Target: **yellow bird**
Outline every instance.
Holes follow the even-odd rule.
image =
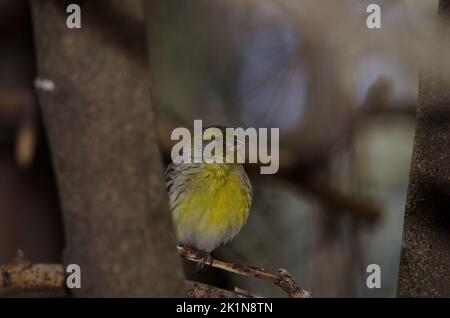
[[[188,246],[192,246],[207,253],[209,253],[220,245],[228,242],[238,234],[248,217],[252,199],[252,189],[251,184],[242,164],[236,163],[203,163],[171,163],[168,167],[165,174],[171,211],[175,226],[179,243]],[[222,140],[204,135],[203,139],[212,141],[203,142],[203,149],[209,142],[220,142],[227,147],[231,147]],[[223,133],[225,137],[225,128],[216,126]],[[226,160],[226,151],[223,151],[224,161]],[[231,146],[236,149],[236,142]]]

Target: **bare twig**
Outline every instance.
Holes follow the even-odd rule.
[[[277,273],[269,272],[263,269],[249,266],[245,266],[233,263],[224,262],[211,257],[207,260],[206,264],[212,267],[220,269],[247,277],[253,277],[262,279],[272,283],[280,287],[292,298],[307,298],[311,297],[311,293],[299,287],[292,276],[284,269],[279,269]],[[192,247],[178,246],[178,251],[181,256],[188,260],[199,263],[205,262],[204,253]]]

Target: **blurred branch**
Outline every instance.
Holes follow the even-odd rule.
[[[38,130],[39,114],[37,108],[36,100],[34,95],[30,89],[21,88],[5,93],[0,93],[0,124],[1,132],[9,132],[3,141],[8,141],[13,138],[10,134],[15,132],[15,156],[18,166],[22,168],[26,168],[30,166],[33,161],[36,149],[38,137]]]
[[[13,119],[18,118],[24,106],[28,104],[35,104],[35,99],[32,93],[29,89],[18,89],[13,91],[3,92],[0,93],[0,117],[3,121],[3,118]]]
[[[146,55],[145,42],[145,29],[141,0],[114,1],[104,0],[83,2],[83,32],[77,32],[67,28],[64,1],[31,1],[39,80],[35,81],[59,191],[64,222],[66,244],[64,258],[64,264],[78,264],[83,270],[83,288],[72,290],[74,296],[87,297],[184,297],[181,263],[174,248],[176,239],[167,201],[160,155],[156,141],[152,106],[150,96],[149,69],[135,62],[136,54]],[[126,46],[126,50],[106,44],[106,38]],[[124,22],[124,14],[135,22],[131,25]],[[109,23],[98,28],[98,23]],[[135,36],[138,29],[142,38]],[[120,277],[116,281],[110,277]]]
[[[380,217],[382,213],[381,209],[374,204],[370,199],[355,197],[327,183],[315,181],[308,171],[305,171],[302,165],[295,165],[287,167],[280,167],[280,171],[269,180],[289,184],[295,190],[305,194],[309,195],[318,200],[320,205],[327,211],[334,213],[348,213],[357,220],[365,221],[369,223],[373,223]],[[259,167],[255,165],[249,165],[248,167],[254,177],[261,178],[259,174]]]
[[[316,197],[320,201],[321,205],[325,207],[327,211],[342,212],[347,212],[357,219],[366,221],[370,223],[374,222],[379,218],[382,213],[381,209],[367,199],[352,197],[339,189],[326,184],[304,180],[299,183],[299,188]]]
[[[404,224],[397,293],[397,297],[436,297],[445,298],[450,296],[450,176],[450,77],[445,69],[434,67],[424,67],[420,70],[419,83],[419,95],[416,127],[405,210]],[[450,0],[440,0],[438,10],[436,39],[438,46],[433,48],[436,54],[430,57],[438,61],[448,61],[450,38]]]
[[[389,78],[385,77],[380,77],[370,88],[365,99],[360,107],[355,111],[348,124],[336,137],[327,144],[322,147],[322,151],[317,152],[305,162],[295,162],[289,166],[281,167],[278,176],[282,179],[298,186],[298,188],[318,198],[327,211],[348,212],[357,219],[361,219],[369,222],[373,222],[377,220],[382,212],[374,203],[367,200],[353,197],[330,185],[313,181],[315,173],[325,166],[337,151],[349,145],[352,141],[359,123],[370,116],[378,114],[389,115],[399,115],[414,118],[416,110],[415,105],[406,104],[404,105],[396,105],[392,102],[393,84]]]
[[[195,298],[258,298],[258,296],[252,295],[245,291],[235,288],[235,291],[231,291],[223,289],[217,287],[194,281],[186,280],[185,283],[186,293],[188,297]]]
[[[355,119],[360,119],[368,116],[374,114],[392,115],[393,116],[397,115],[415,118],[417,106],[416,104],[406,102],[402,103],[394,102],[392,98],[394,90],[394,84],[392,80],[385,76],[380,76],[369,89],[367,94],[363,102],[358,108],[357,114]]]
[[[38,293],[48,293],[55,296],[63,296],[67,294],[67,291],[65,285],[65,275],[62,265],[58,264],[32,264],[26,259],[20,250],[15,261],[6,265],[0,266],[0,297],[11,296],[29,292]]]
[[[220,269],[244,276],[258,278],[273,283],[281,288],[292,298],[310,298],[312,294],[308,291],[306,291],[299,287],[292,276],[284,269],[279,269],[277,273],[268,272],[261,268],[240,265],[235,263],[229,263],[215,259],[209,255],[205,261],[205,254],[195,248],[191,247],[178,246],[179,255],[186,259],[198,263],[203,263],[212,267]]]

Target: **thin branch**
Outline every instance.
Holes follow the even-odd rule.
[[[245,266],[233,263],[224,262],[210,257],[205,261],[204,253],[192,247],[177,246],[178,251],[181,256],[186,259],[198,263],[204,263],[209,266],[244,276],[262,279],[272,283],[280,287],[292,298],[307,298],[311,297],[311,293],[299,287],[292,276],[284,269],[280,269],[275,273],[269,272],[263,269],[249,266]]]

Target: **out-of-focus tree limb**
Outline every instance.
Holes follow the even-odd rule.
[[[355,220],[367,221],[368,223],[372,223],[378,220],[382,214],[380,207],[376,205],[374,201],[367,198],[356,197],[346,193],[339,189],[328,184],[324,184],[306,179],[300,181],[298,186],[304,193],[309,194],[318,200],[319,204],[323,206],[328,211],[332,211],[338,213],[348,213],[353,216]]]
[[[257,297],[247,293],[245,293],[239,290],[237,291],[231,291],[223,289],[203,283],[187,280],[185,282],[186,293],[188,297],[195,298],[253,298]]]
[[[38,137],[38,125],[39,117],[37,108],[36,99],[30,90],[23,88],[4,93],[0,93],[0,142],[9,142],[14,136],[11,134],[15,134],[15,153],[16,161],[19,167],[24,168],[28,168],[32,163],[36,149]]]
[[[82,29],[69,29],[66,25],[66,1],[52,0],[31,1],[37,55],[38,77],[35,81],[58,184],[64,218],[66,245],[64,264],[79,264],[82,270],[84,288],[73,290],[73,296],[98,297],[180,297],[184,295],[182,267],[175,246],[175,235],[168,207],[160,155],[157,145],[150,97],[149,70],[134,59],[135,51],[145,56],[145,40],[128,29],[126,23],[98,26],[99,16],[103,16],[103,21],[117,21],[126,16],[136,21],[135,26],[145,32],[141,0],[112,0],[82,1]],[[123,43],[121,48],[110,43]]]
[[[417,121],[406,206],[399,276],[399,281],[397,294],[401,297],[450,297],[450,120],[450,76],[448,70],[428,68],[422,71],[419,81],[419,100],[417,114]],[[435,40],[443,47],[439,50],[435,49],[436,56],[430,57],[440,61],[447,61],[449,56],[450,32],[450,0],[440,0],[438,14],[439,22],[439,33]]]
[[[270,182],[279,182],[287,185],[296,191],[300,192],[309,196],[314,199],[324,208],[331,213],[342,214],[348,213],[356,220],[372,223],[378,220],[382,213],[381,209],[375,204],[372,200],[354,196],[344,192],[338,188],[326,183],[316,181],[308,175],[306,175],[302,167],[294,165],[289,167],[281,167],[279,172],[273,176],[269,176]],[[247,170],[252,173],[252,177],[257,178],[261,178],[261,181],[268,181],[259,175],[259,165],[247,165]]]
[[[367,95],[362,104],[352,115],[348,121],[348,125],[332,140],[327,144],[323,145],[322,150],[312,155],[309,160],[302,162],[295,161],[295,157],[290,164],[280,167],[280,171],[276,176],[295,185],[302,191],[310,194],[317,198],[327,211],[342,212],[349,212],[355,219],[366,221],[371,223],[379,219],[382,213],[381,209],[371,200],[357,197],[353,197],[344,193],[339,189],[325,183],[314,181],[316,172],[323,168],[331,159],[334,153],[347,146],[351,143],[356,132],[358,124],[374,115],[401,116],[412,117],[415,113],[415,106],[410,104],[398,105],[394,104],[392,100],[393,84],[389,78],[381,77],[369,88]]]
[[[25,293],[39,293],[45,295],[47,294],[53,296],[66,296],[68,293],[65,283],[65,273],[61,264],[33,264],[24,257],[22,252],[19,251],[18,256],[14,262],[1,266],[0,267],[0,297],[16,296]]]

